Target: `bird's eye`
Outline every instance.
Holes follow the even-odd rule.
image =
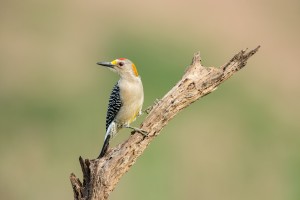
[[[123,66],[124,64],[124,62],[120,62],[119,65],[119,66]]]

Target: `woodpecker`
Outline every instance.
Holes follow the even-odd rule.
[[[106,67],[116,73],[119,74],[120,78],[113,88],[110,96],[108,106],[106,118],[106,133],[104,139],[104,143],[100,155],[97,157],[100,158],[104,156],[108,148],[110,140],[116,135],[121,128],[130,128],[146,136],[146,132],[140,129],[129,126],[142,112],[142,107],[144,99],[144,95],[142,82],[135,65],[129,60],[125,58],[120,58],[109,62],[99,62],[96,64]]]

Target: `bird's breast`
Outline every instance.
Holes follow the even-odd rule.
[[[117,121],[122,124],[129,124],[135,120],[142,108],[143,103],[144,99],[143,87],[141,81],[139,80],[135,82],[128,81],[120,82],[120,96],[122,103],[121,109],[120,110],[116,117],[116,121]]]

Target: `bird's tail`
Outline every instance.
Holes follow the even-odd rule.
[[[99,156],[98,155],[98,159],[103,157],[107,151],[107,150],[109,146],[110,137],[111,137],[109,133],[105,139],[101,152]]]

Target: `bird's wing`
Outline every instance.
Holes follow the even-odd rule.
[[[107,113],[106,120],[106,131],[107,131],[109,126],[113,121],[118,113],[120,109],[122,104],[120,96],[120,89],[117,82],[117,84],[113,87],[113,89],[110,96],[109,101]]]

